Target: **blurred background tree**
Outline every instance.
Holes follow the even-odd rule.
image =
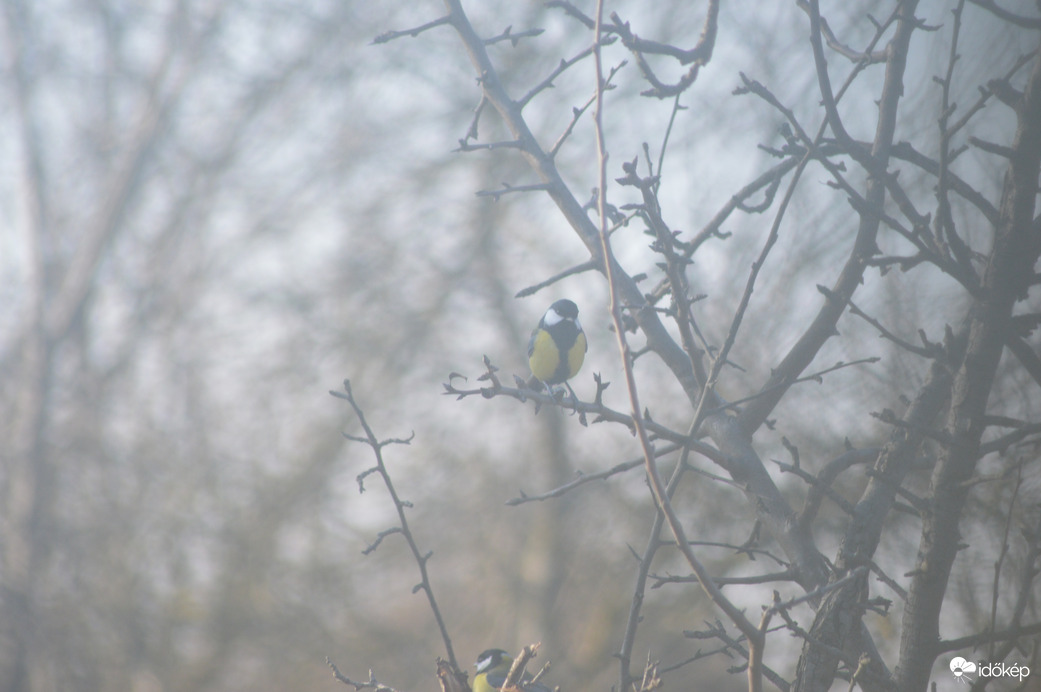
[[[434,689],[433,658],[445,653],[407,551],[392,537],[367,556],[361,552],[396,521],[393,504],[371,479],[361,495],[355,477],[372,464],[371,453],[339,436],[358,429],[350,409],[325,394],[346,376],[379,435],[416,438],[384,452],[422,547],[435,551],[428,567],[462,664],[486,648],[542,641],[553,682],[567,689],[605,689],[620,683],[618,662],[639,568],[657,512],[626,426],[591,425],[553,406],[442,396],[449,372],[479,377],[487,353],[507,385],[526,372],[527,333],[553,298],[576,299],[591,343],[584,372],[572,383],[583,401],[593,398],[593,372],[612,382],[603,403],[625,412],[627,399],[601,275],[579,272],[521,301],[516,293],[590,259],[546,194],[473,195],[535,181],[524,160],[509,150],[454,151],[466,137],[482,90],[458,35],[446,26],[374,47],[374,37],[437,19],[442,4],[275,0],[137,3],[4,0],[0,159],[0,418],[5,442],[0,477],[0,690],[197,690],[336,689],[324,657],[356,675],[371,668],[397,690]],[[824,119],[806,7],[720,5],[713,57],[678,101],[640,96],[649,86],[620,40],[603,49],[607,67],[621,66],[604,110],[611,204],[640,203],[633,189],[616,187],[623,161],[665,153],[658,199],[679,240],[691,241],[745,185],[798,153],[785,116],[759,98],[733,94],[745,74],[770,90],[813,135]],[[918,3],[895,135],[938,161],[945,83],[954,36],[961,59],[946,84],[954,120],[973,114],[950,144],[951,170],[997,210],[1017,122],[1012,102],[1035,68],[1037,16],[1007,18],[988,5],[938,1]],[[1006,352],[994,376],[990,412],[1016,424],[990,433],[962,513],[964,542],[944,593],[943,640],[1034,622],[1016,641],[1038,647],[1037,373]],[[815,496],[786,463],[815,475],[850,448],[877,452],[929,375],[930,365],[847,311],[806,372],[877,355],[881,362],[844,369],[787,390],[753,445],[781,494],[796,508]],[[859,217],[819,159],[801,177],[759,280],[716,390],[729,401],[756,395],[810,323],[848,255]],[[786,600],[806,593],[794,582],[754,580],[793,564],[762,525],[754,561],[732,547],[748,541],[757,517],[740,488],[716,480],[720,467],[696,455],[674,499],[690,538],[714,544],[696,550],[750,619],[778,588]],[[655,555],[630,648],[637,668],[646,655],[662,660],[666,687],[745,689],[736,650],[669,669],[722,644],[682,636],[722,617],[667,540]],[[465,8],[482,38],[540,28],[544,33],[486,46],[508,93],[518,99],[593,41],[589,29],[558,3],[481,2]],[[720,347],[778,209],[758,192],[700,245],[685,275],[707,343]],[[936,343],[962,322],[973,293],[926,261],[868,269],[854,302],[894,333],[919,345],[917,330]],[[901,652],[902,591],[911,583],[932,469],[951,444],[938,433],[924,438],[874,560],[899,588],[871,580],[871,594],[895,601],[887,616],[870,613],[862,619],[889,665]],[[835,40],[826,47],[835,84],[858,75],[839,106],[854,140],[873,140],[885,66],[840,57],[846,46],[863,51],[899,5],[862,2],[824,11]],[[550,148],[593,93],[592,61],[587,56],[526,104],[524,122]],[[690,48],[702,32],[710,3],[610,3],[641,37]],[[655,421],[684,433],[692,422],[689,395],[653,353],[635,361],[643,400]],[[862,466],[835,479],[808,534],[831,562],[869,478]],[[598,183],[594,134],[588,110],[554,159],[580,203]],[[612,235],[619,262],[650,292],[664,277],[640,219]],[[949,209],[981,275],[996,225],[966,192],[955,190]],[[898,150],[890,167],[919,211],[936,213],[938,180]],[[768,641],[767,664],[792,681],[804,642],[781,632]],[[630,460],[635,469],[545,501],[506,504]],[[510,140],[507,127],[485,107],[476,144]],[[886,225],[876,240],[884,256],[913,254],[910,242]],[[863,167],[833,151],[856,191],[870,184]],[[677,81],[688,69],[650,58],[665,81]],[[806,602],[791,613],[808,631],[816,613]],[[885,24],[876,52],[893,39],[896,24]],[[1034,291],[1016,313],[1038,312]],[[1037,352],[1033,332],[1014,347]],[[907,221],[889,200],[884,214]]]

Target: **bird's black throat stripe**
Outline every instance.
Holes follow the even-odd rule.
[[[556,343],[561,350],[565,352],[569,350],[576,342],[579,332],[578,328],[572,320],[564,320],[553,325],[545,327],[546,331],[552,335]]]

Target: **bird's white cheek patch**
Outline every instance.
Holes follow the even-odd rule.
[[[573,321],[578,330],[581,331],[582,327],[580,323],[578,318],[576,317]]]
[[[551,307],[546,313],[544,317],[544,321],[547,326],[552,326],[557,324],[563,320],[564,318]]]

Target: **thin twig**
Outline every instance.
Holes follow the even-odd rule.
[[[686,538],[685,532],[668,496],[668,492],[657,467],[654,450],[646,429],[641,411],[631,355],[621,314],[621,301],[613,275],[614,260],[607,229],[606,214],[607,153],[603,125],[603,70],[599,44],[603,23],[603,0],[598,0],[594,41],[594,59],[596,68],[597,102],[594,117],[599,173],[598,198],[600,225],[599,234],[610,296],[610,309],[629,396],[632,421],[637,433],[654,496],[673,533],[679,548],[701,583],[702,588],[713,601],[750,640],[759,643],[761,635],[739,608],[723,595],[694,553]],[[750,675],[750,692],[761,692],[761,679]]]
[[[560,497],[581,486],[591,482],[605,480],[614,476],[642,466],[644,462],[643,457],[616,464],[608,469],[594,473],[588,473],[578,472],[575,479],[539,495],[528,495],[523,492],[517,497],[506,502],[507,506],[515,506],[536,501],[543,501]],[[659,457],[665,456],[681,449],[688,449],[681,445],[671,444],[655,450]]]
[[[439,18],[412,29],[386,32],[374,38],[372,44],[381,44],[407,36],[413,38],[428,30],[444,25],[448,24],[450,20],[450,16],[443,16]]]
[[[636,579],[631,599],[627,621],[621,646],[617,656],[620,663],[620,672],[619,689],[628,691],[633,683],[630,670],[632,653],[638,626],[642,619],[641,612],[651,565],[658,550],[663,544],[660,537],[665,518],[660,509],[656,507],[655,515],[645,548],[638,565]],[[668,483],[667,494],[672,497],[686,467],[689,450],[684,449],[682,458],[673,471]],[[643,458],[638,463],[643,464]]]
[[[570,276],[596,269],[597,264],[592,261],[586,261],[570,268],[534,285],[526,287],[517,292],[514,297],[517,298],[527,297]]]
[[[369,671],[369,679],[366,681],[355,681],[344,675],[330,658],[326,656],[326,664],[330,667],[333,672],[334,679],[346,685],[353,686],[357,692],[364,689],[371,689],[375,692],[398,692],[394,688],[384,685],[376,680],[372,670]]]
[[[382,441],[378,439],[369,425],[360,406],[355,400],[349,379],[343,381],[343,392],[329,391],[332,396],[347,401],[353,410],[365,434],[364,439],[350,436],[345,437],[367,444],[372,450],[376,461],[375,471],[382,479],[394,504],[398,516],[399,526],[380,536],[376,544],[370,547],[370,553],[383,537],[391,532],[400,533],[406,542],[418,567],[421,579],[416,588],[424,591],[438,626],[449,661],[455,669],[459,669],[447,628],[434,594],[427,567],[427,563],[432,553],[422,553],[410,529],[405,509],[411,504],[400,498],[384,462],[382,449],[389,444],[408,444],[408,440],[394,439]]]

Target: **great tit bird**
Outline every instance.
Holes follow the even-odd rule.
[[[528,348],[529,364],[535,378],[548,386],[564,383],[576,375],[582,365],[587,348],[587,341],[578,318],[578,307],[572,300],[562,299],[553,303],[543,316],[531,336]]]
[[[506,651],[501,649],[488,649],[479,654],[476,663],[476,673],[472,687],[472,692],[495,692],[501,689],[506,680],[513,661]],[[538,683],[528,683],[534,677],[526,670],[519,685],[522,689],[531,692],[551,692],[550,688]]]

